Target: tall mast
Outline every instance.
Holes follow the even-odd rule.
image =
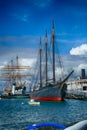
[[[11,60],[11,67],[13,70],[13,60]]]
[[[16,81],[16,87],[18,87],[18,54],[16,57],[16,65],[17,69],[16,72],[17,70]]]
[[[55,38],[54,25],[54,20],[52,23],[52,52],[53,64],[53,82],[55,82]]]
[[[47,49],[48,43],[47,34],[47,30],[46,32],[45,42],[45,46],[46,54],[45,52],[46,64],[46,86],[48,82],[48,67],[47,62],[48,62]]]
[[[10,88],[10,86],[11,82],[9,81],[11,81],[10,78],[10,73],[7,74],[9,75],[8,84],[8,88]],[[9,68],[10,66],[8,64],[8,71],[9,72]]]
[[[41,40],[41,36],[40,38],[40,89],[42,86],[42,47]]]
[[[18,67],[18,54],[16,57],[16,67]]]
[[[14,80],[13,79],[13,60],[11,60],[11,80]],[[12,81],[12,82],[13,82],[14,81]]]

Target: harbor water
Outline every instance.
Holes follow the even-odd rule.
[[[29,105],[28,103],[29,99],[4,99],[6,100],[2,99],[0,101],[0,130],[20,130],[26,128],[30,125],[40,123],[51,122],[58,123],[63,125],[68,126],[83,120],[87,119],[87,101],[79,100],[69,99],[65,99],[65,101],[59,102],[41,102],[40,105],[36,106]]]

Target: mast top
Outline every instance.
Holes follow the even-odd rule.
[[[46,45],[48,42],[47,33],[47,29],[46,31],[45,42]]]
[[[19,66],[18,59],[18,54],[16,57],[16,66],[18,67]]]
[[[11,65],[13,65],[13,59],[11,59]]]
[[[16,59],[18,59],[18,55],[17,54]]]
[[[54,40],[55,33],[54,30],[54,19],[52,22],[52,40]]]
[[[54,30],[54,19],[52,22],[52,27]]]
[[[41,37],[40,38],[40,50],[42,50],[42,46]]]

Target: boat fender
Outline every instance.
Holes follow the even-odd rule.
[[[35,124],[31,126],[28,126],[27,130],[34,130],[38,128],[45,127],[50,127],[48,126],[52,127],[59,128],[63,130],[66,128],[66,127],[60,124],[52,123],[44,123],[42,124]]]

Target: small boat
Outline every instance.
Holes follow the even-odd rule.
[[[28,102],[30,106],[31,105],[40,105],[40,102],[35,101],[32,99]]]

